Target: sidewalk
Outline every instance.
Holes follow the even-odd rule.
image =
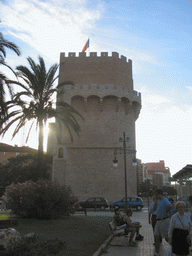
[[[151,225],[148,224],[148,213],[147,209],[143,209],[141,212],[133,211],[132,221],[139,221],[142,225],[141,232],[139,233],[144,236],[144,240],[142,241],[138,241],[138,247],[128,247],[128,239],[123,236],[118,237],[114,237],[102,251],[104,251],[98,255],[107,256],[136,256],[134,255],[141,256],[153,256],[155,252],[155,247],[153,244],[154,242],[152,229]],[[167,250],[169,250],[170,246],[164,239],[163,240],[160,251],[160,255],[166,256],[167,254]]]

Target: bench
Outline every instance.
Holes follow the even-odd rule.
[[[119,235],[123,235],[125,232],[125,228],[128,226],[126,224],[119,226],[118,227],[115,221],[116,220],[114,220],[110,222],[109,225],[110,229],[112,232],[114,236]]]

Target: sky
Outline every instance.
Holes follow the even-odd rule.
[[[134,90],[141,92],[142,102],[142,107],[139,118],[136,122],[136,144],[137,156],[143,163],[165,161],[165,166],[169,167],[172,175],[179,171],[185,166],[192,163],[192,82],[192,2],[187,0],[85,0],[0,0],[0,30],[5,38],[17,44],[23,54],[19,57],[8,50],[6,61],[13,69],[18,65],[27,65],[26,57],[31,56],[35,61],[40,54],[45,60],[47,67],[59,62],[60,52],[76,52],[76,56],[81,51],[88,38],[90,38],[90,52],[97,52],[99,57],[101,52],[108,52],[110,57],[113,52],[117,52],[133,61],[133,70]],[[21,147],[23,141],[23,132],[12,141],[9,133],[1,141],[12,145],[17,144]],[[35,133],[29,139],[28,146],[37,148]]]

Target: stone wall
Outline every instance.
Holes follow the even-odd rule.
[[[107,52],[102,52],[100,57],[95,53],[90,52],[90,56],[86,56],[86,53],[79,53],[79,56],[76,56],[76,53],[69,53],[67,58],[64,53],[61,53],[60,58],[60,73],[59,80],[60,82],[65,81],[72,81],[76,84],[113,84],[126,85],[126,88],[133,89],[132,70],[132,61],[130,60],[127,61],[126,57],[122,56],[119,59],[119,53],[113,52],[111,58]]]
[[[124,177],[125,173],[123,154],[117,155],[119,165],[117,169],[114,169],[113,164],[114,153],[115,149],[124,146],[118,139],[123,136],[123,131],[130,139],[126,146],[135,150],[135,122],[139,115],[141,104],[141,94],[133,90],[132,71],[132,63],[130,59],[127,63],[125,56],[120,56],[114,52],[110,58],[107,53],[101,53],[101,58],[94,53],[90,53],[90,57],[86,57],[85,53],[80,53],[79,57],[72,53],[67,57],[61,52],[61,62],[59,78],[60,83],[69,80],[75,81],[75,85],[66,84],[60,87],[58,101],[64,101],[70,104],[83,116],[84,120],[77,118],[81,128],[80,137],[74,136],[74,141],[72,144],[64,126],[62,129],[60,141],[66,148],[68,159],[64,160],[63,165],[61,159],[57,159],[58,152],[55,151],[53,173],[53,179],[58,180],[64,184],[70,185],[75,193],[80,199],[84,199],[94,196],[101,196],[111,201],[123,198],[125,193],[125,181]],[[128,196],[135,196],[137,193],[137,185],[136,168],[132,166],[132,161],[135,155],[127,153],[127,174]],[[48,152],[53,152],[54,139],[54,133],[51,134]]]

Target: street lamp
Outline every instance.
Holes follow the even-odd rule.
[[[124,171],[125,187],[125,213],[128,207],[127,198],[127,178],[126,161],[126,153],[130,154],[132,153],[134,154],[133,165],[133,166],[137,166],[136,154],[136,150],[134,149],[126,148],[126,142],[128,142],[130,140],[129,137],[125,137],[125,132],[123,132],[123,138],[121,137],[119,138],[119,142],[123,142],[123,146],[124,162]],[[114,152],[114,155],[113,166],[116,167],[118,166],[118,160],[116,159],[116,155],[119,154],[121,154],[121,151],[122,148],[117,148],[116,148]],[[118,151],[118,149],[120,150],[120,152],[116,152]]]

